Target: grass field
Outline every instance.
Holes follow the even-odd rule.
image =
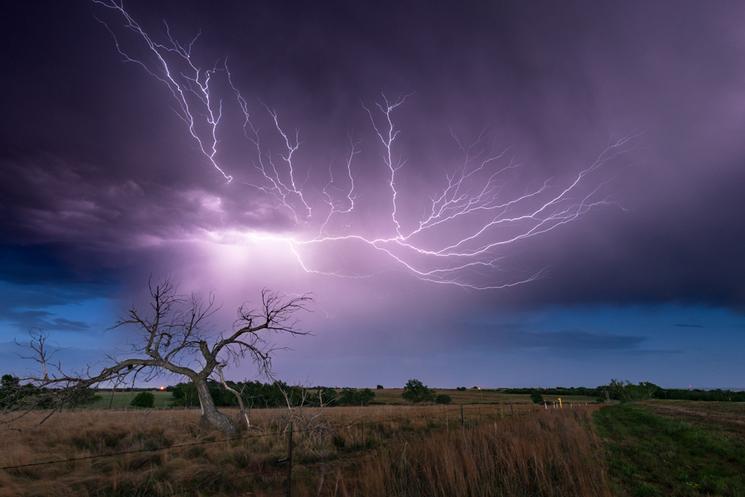
[[[437,393],[451,396],[453,404],[489,404],[512,403],[531,403],[530,395],[526,394],[508,394],[493,390],[478,390],[472,389],[461,391],[454,389],[436,389]],[[97,409],[111,408],[116,409],[128,408],[132,399],[139,392],[129,391],[114,392],[108,391],[101,391],[95,401],[87,407]],[[380,390],[375,390],[374,404],[391,405],[405,405],[410,404],[401,397],[403,389],[397,388],[388,388]],[[155,398],[155,408],[163,408],[172,407],[172,396],[170,392],[153,390]],[[595,398],[580,396],[563,396],[562,401],[568,403],[585,403],[594,402]],[[556,400],[557,396],[545,395],[544,400],[551,402]]]
[[[451,396],[453,404],[484,404],[507,403],[531,403],[530,394],[514,394],[504,393],[491,389],[483,389],[479,390],[473,389],[462,390],[450,389],[435,389],[438,394],[445,394]],[[394,405],[402,405],[407,403],[401,396],[403,389],[397,388],[388,388],[380,390],[375,390],[376,397],[373,402]],[[593,402],[595,399],[591,397],[579,396],[566,396],[561,399],[566,402]],[[548,401],[556,400],[557,396],[545,395],[544,399]]]
[[[124,391],[118,392],[102,391],[98,393],[95,401],[87,406],[94,409],[105,409],[110,408],[115,409],[128,408],[132,399],[140,392],[132,391]],[[171,392],[163,391],[153,390],[154,400],[154,408],[162,408],[171,407],[173,398]]]
[[[615,495],[640,497],[671,496],[717,496],[738,497],[745,496],[745,439],[740,431],[731,428],[745,423],[745,408],[741,405],[724,405],[712,402],[702,403],[657,401],[639,405],[621,405],[603,408],[595,413],[595,420],[606,446],[609,468]],[[723,412],[727,413],[727,417],[719,416]],[[696,422],[688,421],[692,416]]]
[[[600,449],[590,426],[590,408],[545,410],[526,403],[500,410],[497,406],[469,406],[464,408],[465,426],[460,424],[460,406],[381,406],[308,409],[293,413],[294,441],[293,496],[377,496],[528,495],[595,497],[607,496],[603,466],[594,464]],[[31,413],[11,430],[4,430],[4,449],[0,455],[0,467],[75,457],[93,457],[85,460],[0,471],[0,496],[192,496],[285,495],[288,410],[263,409],[251,411],[253,428],[239,440],[223,441],[222,435],[200,427],[197,410],[81,411],[60,413],[41,425],[36,424],[44,413]],[[107,457],[100,456],[123,451],[146,451]]]
[[[745,403],[729,402],[706,402],[684,401],[648,401],[643,404],[658,415],[679,419],[711,431],[717,431],[741,437],[745,441]]]
[[[287,482],[288,431],[291,420],[293,428],[293,495],[297,497],[453,497],[566,497],[745,496],[745,404],[706,402],[660,401],[602,406],[564,399],[564,409],[546,409],[528,402],[526,398],[487,391],[454,392],[458,402],[474,401],[473,395],[484,396],[478,404],[460,405],[397,405],[399,392],[389,389],[390,404],[355,407],[250,410],[252,427],[231,441],[199,424],[199,410],[171,409],[127,410],[87,409],[59,413],[40,425],[44,412],[33,412],[10,425],[0,424],[3,440],[0,467],[59,460],[67,462],[0,470],[0,497],[145,496],[151,497],[264,496],[284,496]],[[125,407],[134,393],[116,392],[114,399]],[[158,392],[159,405],[167,405],[170,394]],[[235,409],[225,411],[237,417]]]

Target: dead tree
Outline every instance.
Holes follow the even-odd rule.
[[[254,309],[241,305],[232,332],[212,337],[207,328],[209,319],[217,310],[212,296],[205,302],[193,295],[182,296],[168,280],[148,285],[150,299],[149,308],[144,312],[136,307],[130,309],[126,318],[118,322],[113,328],[134,327],[140,332],[139,340],[132,344],[132,356],[125,358],[111,358],[111,365],[94,374],[65,374],[59,366],[55,375],[43,360],[44,377],[27,379],[39,386],[64,393],[126,378],[134,382],[136,378],[144,376],[146,380],[168,373],[185,377],[194,385],[199,399],[204,423],[227,433],[234,433],[237,427],[228,416],[218,410],[209,392],[208,380],[222,381],[222,369],[229,364],[237,364],[246,359],[252,360],[260,373],[271,375],[272,354],[276,349],[270,340],[271,334],[306,335],[298,327],[296,312],[306,310],[311,298],[307,295],[289,298],[262,289],[260,306]]]
[[[223,370],[224,365],[220,364],[215,369],[219,378],[221,383],[226,390],[233,394],[238,404],[241,416],[245,422],[248,429],[252,428],[251,427],[250,420],[248,412],[243,401],[242,392],[237,390],[231,386],[225,379],[224,375]]]

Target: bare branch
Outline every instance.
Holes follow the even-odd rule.
[[[169,280],[156,283],[148,281],[149,303],[145,311],[133,306],[124,318],[116,323],[114,328],[132,327],[140,331],[140,340],[132,344],[133,356],[122,358],[108,357],[109,365],[92,374],[90,366],[84,372],[74,373],[65,372],[60,363],[53,368],[49,361],[54,352],[48,348],[47,334],[34,333],[28,346],[33,354],[29,357],[41,365],[42,373],[39,377],[22,378],[23,382],[54,398],[55,409],[60,408],[81,392],[100,384],[112,382],[118,384],[129,380],[134,385],[137,380],[148,382],[164,372],[186,377],[195,385],[205,419],[211,424],[226,431],[235,430],[228,418],[217,410],[207,388],[207,381],[215,372],[225,387],[240,398],[240,393],[229,387],[224,378],[223,369],[230,361],[237,363],[247,357],[253,361],[259,373],[271,377],[272,353],[279,349],[270,342],[268,334],[304,335],[308,333],[299,329],[296,315],[301,311],[306,311],[311,300],[309,295],[287,298],[265,289],[261,293],[261,303],[255,310],[244,306],[239,309],[234,331],[226,335],[209,333],[209,320],[217,310],[213,294],[205,301],[194,295],[184,297]]]

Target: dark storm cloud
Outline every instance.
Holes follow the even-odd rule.
[[[348,133],[361,140],[360,199],[371,205],[363,220],[376,228],[389,199],[377,200],[370,185],[385,184],[385,172],[360,100],[370,104],[383,90],[391,95],[415,92],[401,113],[402,187],[424,199],[431,196],[447,166],[459,163],[449,130],[468,140],[487,127],[496,148],[507,147],[525,167],[524,182],[506,187],[509,195],[550,177],[557,183],[593,160],[612,138],[638,133],[632,151],[610,166],[605,192],[622,206],[598,209],[573,224],[500,253],[508,267],[526,274],[546,267],[545,277],[526,286],[491,293],[457,292],[429,286],[397,271],[358,281],[308,276],[275,244],[242,253],[226,245],[190,258],[185,241],[213,230],[252,230],[277,234],[293,227],[289,215],[239,181],[226,185],[205,162],[175,112],[167,90],[134,65],[122,63],[88,2],[15,2],[5,9],[10,22],[0,34],[6,63],[0,97],[5,116],[0,143],[0,280],[5,281],[0,316],[18,328],[41,324],[63,330],[85,332],[86,320],[51,312],[48,307],[78,304],[101,295],[113,299],[119,287],[135,281],[138,290],[148,274],[177,273],[197,287],[212,284],[226,294],[244,295],[233,281],[257,283],[319,293],[319,328],[325,330],[321,314],[335,316],[328,341],[318,341],[317,348],[336,351],[327,361],[334,370],[343,345],[407,360],[413,354],[510,350],[518,362],[537,351],[567,356],[573,351],[603,358],[661,354],[679,349],[652,341],[654,331],[615,333],[611,327],[563,323],[550,329],[442,325],[468,322],[467,316],[501,313],[515,307],[656,305],[669,302],[741,309],[745,296],[745,234],[740,217],[745,210],[745,46],[745,8],[738,2],[423,2],[132,2],[127,7],[154,33],[164,18],[184,40],[202,28],[196,55],[206,67],[227,54],[235,78],[257,115],[263,109],[258,99],[277,109],[288,128],[301,130],[303,171],[318,194],[329,166],[343,160]],[[243,143],[219,156],[232,174],[249,181],[254,159]],[[225,122],[241,122],[233,101],[225,98]],[[219,136],[224,144],[238,143],[241,127]],[[258,259],[264,272],[249,272],[240,261]],[[665,323],[687,324],[688,315],[671,313]],[[332,260],[359,247],[345,247],[327,255]],[[406,316],[406,324],[388,322],[392,314]],[[605,375],[613,364],[595,364]]]
[[[91,301],[105,301],[115,298],[118,294],[116,280],[109,280],[101,273],[95,282],[91,282],[92,274],[88,273],[84,275],[88,281],[81,280],[76,274],[56,275],[54,280],[47,278],[39,279],[34,277],[26,279],[21,278],[7,279],[0,275],[0,338],[26,333],[32,330],[43,330],[49,332],[89,332],[93,330],[90,320],[98,321],[100,316],[85,315],[80,317],[80,306],[85,307]]]
[[[495,334],[499,345],[507,348],[528,349],[539,348],[557,351],[565,351],[569,350],[578,351],[610,351],[637,350],[644,341],[646,337],[638,336],[624,336],[608,334],[601,334],[580,330],[563,330],[555,332],[534,332],[523,330],[511,330]]]
[[[85,331],[90,329],[90,325],[82,321],[56,317],[50,312],[38,310],[30,310],[20,311],[16,309],[7,309],[2,312],[3,319],[20,329],[30,330],[39,329],[57,331]]]
[[[0,245],[0,281],[4,281],[16,283],[39,283],[59,281],[66,281],[74,278],[73,273],[62,258],[58,256],[60,247],[45,245],[15,246],[8,246]]]
[[[550,354],[580,354],[592,352],[600,354],[626,353],[633,354],[663,354],[678,353],[678,350],[652,348],[648,344],[649,337],[639,334],[618,334],[610,332],[579,329],[537,330],[523,323],[471,324],[467,323],[453,326],[460,331],[458,337],[471,347],[503,351],[519,351],[540,350]]]
[[[738,213],[745,210],[742,134],[745,115],[743,45],[737,23],[744,17],[738,4],[724,2],[704,7],[694,2],[678,2],[672,17],[666,4],[604,2],[469,4],[453,9],[450,5],[407,1],[383,8],[362,4],[294,5],[197,4],[190,8],[134,2],[130,7],[146,25],[157,31],[159,18],[168,18],[183,37],[202,27],[200,54],[206,61],[227,53],[234,60],[235,76],[248,92],[275,105],[306,134],[311,162],[326,163],[339,155],[338,137],[365,124],[358,100],[373,98],[382,89],[393,92],[417,91],[415,99],[403,117],[412,177],[419,176],[440,152],[427,141],[452,126],[468,135],[491,123],[501,143],[512,143],[519,156],[545,174],[561,174],[590,159],[611,136],[644,129],[627,168],[619,168],[613,194],[627,212],[601,211],[540,243],[520,247],[512,265],[550,268],[546,279],[497,300],[541,303],[690,301],[732,306],[742,303],[745,271],[739,255],[745,246]],[[168,105],[165,90],[132,65],[123,64],[108,42],[107,34],[92,18],[92,5],[15,4],[18,31],[6,30],[4,47],[23,46],[36,55],[17,59],[4,81],[8,122],[0,188],[2,215],[0,226],[6,240],[64,245],[86,263],[93,249],[112,262],[132,248],[191,235],[194,230],[236,226],[275,230],[289,224],[286,215],[263,203],[253,192],[226,187],[211,176]],[[235,169],[241,162],[226,157]]]
[[[223,226],[250,226],[255,228],[283,226],[287,219],[258,204],[239,205],[229,198],[220,198],[201,189],[175,188],[168,185],[142,184],[135,181],[107,177],[101,174],[101,169],[90,165],[70,164],[58,158],[47,156],[16,162],[5,161],[0,169],[0,193],[5,201],[0,206],[2,214],[0,229],[19,240],[34,243],[55,243],[59,247],[65,244],[84,253],[101,251],[106,255],[131,248],[189,236],[197,229],[211,229]],[[7,261],[7,271],[12,271],[19,277],[29,278],[42,271],[45,256],[40,254],[37,267],[27,271],[29,263],[21,265],[12,260]]]

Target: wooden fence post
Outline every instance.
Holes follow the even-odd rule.
[[[288,436],[288,463],[287,486],[287,491],[286,493],[287,497],[292,497],[292,477],[293,455],[293,424],[291,421],[289,425]]]
[[[461,426],[463,427],[465,426],[464,415],[464,408],[462,403],[460,406],[461,424]]]

